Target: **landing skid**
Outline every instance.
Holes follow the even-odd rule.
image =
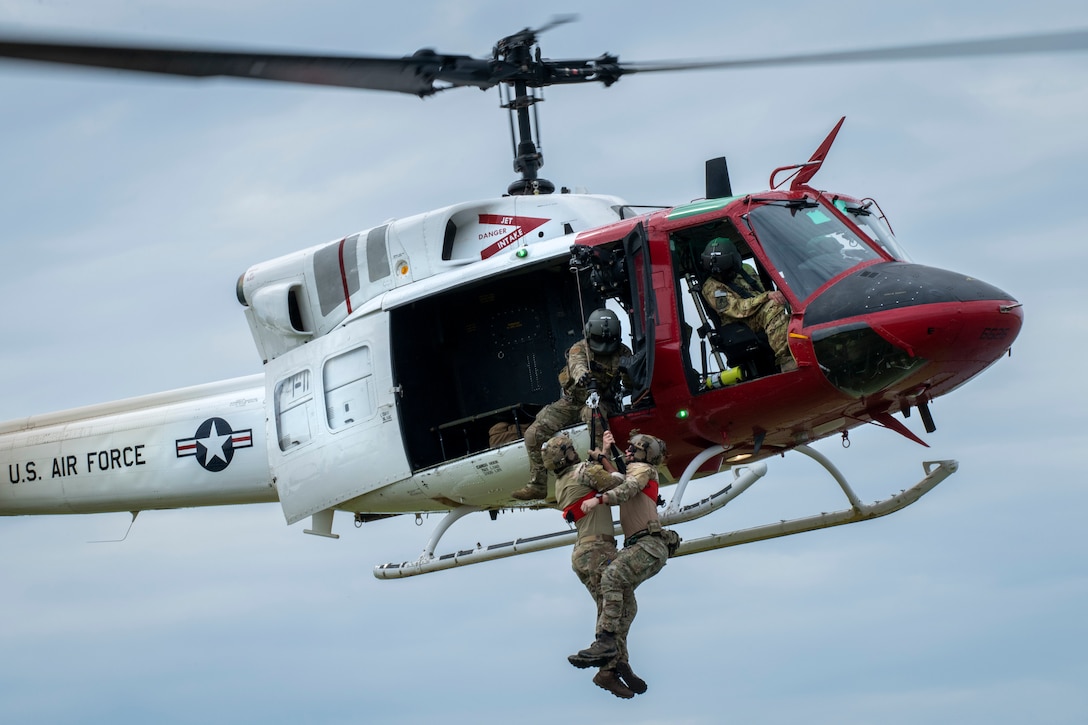
[[[842,510],[683,541],[675,556],[682,556],[881,517],[897,511],[915,502],[958,469],[958,463],[953,460],[923,462],[924,477],[917,483],[893,496],[867,505],[862,503],[840,472],[825,456],[805,445],[795,449],[822,465],[840,486],[851,507]],[[463,506],[450,511],[439,524],[419,559],[398,564],[392,563],[376,566],[373,572],[378,579],[394,579],[434,572],[573,544],[576,538],[575,530],[557,532],[459,551],[439,556],[434,553],[441,538],[453,523],[468,514],[481,510],[477,507]],[[683,505],[682,500],[688,484],[702,464],[726,450],[721,446],[712,446],[701,453],[690,463],[679,480],[671,500],[661,515],[662,524],[670,526],[698,519],[724,507],[766,474],[768,466],[761,462],[733,470],[733,480],[717,492],[695,503]]]

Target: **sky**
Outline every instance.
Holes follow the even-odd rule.
[[[338,517],[339,541],[307,536],[273,504],[142,513],[124,542],[129,514],[0,519],[0,721],[47,723],[269,723],[440,722],[759,723],[1082,723],[1088,720],[1088,568],[1082,530],[1088,500],[1081,463],[1086,425],[1084,285],[1086,207],[1079,193],[1088,154],[1088,52],[1044,56],[629,76],[612,87],[552,88],[541,106],[544,176],[559,185],[621,196],[634,204],[681,204],[702,196],[704,159],[725,154],[738,192],[764,190],[772,169],[805,160],[841,116],[847,120],[815,185],[879,201],[914,261],[978,276],[1024,302],[1025,326],[1009,357],[931,407],[938,431],[925,435],[916,415],[905,422],[932,446],[927,450],[887,430],[863,429],[815,445],[835,462],[866,501],[885,497],[920,480],[923,460],[956,459],[960,470],[912,507],[879,520],[675,559],[638,591],[639,614],[630,638],[633,665],[651,689],[631,702],[615,699],[564,660],[592,640],[593,608],[561,549],[400,581],[375,580],[373,565],[417,558],[438,519],[397,518],[356,527]],[[202,82],[0,63],[0,336],[1,420],[257,373],[261,365],[233,290],[249,265],[445,204],[499,195],[513,179],[508,124],[494,91],[459,90],[429,98],[227,81]],[[0,34],[399,57],[424,47],[479,56],[505,35],[575,9],[581,18],[543,35],[544,55],[558,59],[615,53],[627,61],[762,56],[1088,28],[1088,5],[1070,0],[870,3],[605,2],[543,8],[482,0],[388,4],[379,9],[352,2],[0,0]],[[808,458],[795,454],[769,461],[769,475],[727,509],[679,528],[685,538],[845,507],[830,478]],[[556,530],[554,511],[461,520],[443,540],[440,551]]]

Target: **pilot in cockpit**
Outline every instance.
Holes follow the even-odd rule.
[[[775,355],[775,363],[782,372],[796,369],[796,364],[789,349],[787,340],[789,316],[784,295],[776,290],[766,291],[757,273],[750,265],[743,263],[735,244],[729,239],[718,237],[708,243],[701,256],[702,267],[709,275],[701,290],[703,297],[717,313],[722,324],[741,322],[755,332],[764,332]]]

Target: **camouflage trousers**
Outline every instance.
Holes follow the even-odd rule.
[[[597,618],[600,618],[602,610],[602,600],[600,594],[600,587],[602,575],[617,555],[616,545],[610,541],[579,541],[575,544],[572,554],[572,568],[593,599],[597,609]],[[626,632],[616,634],[616,640],[618,655],[603,668],[614,669],[617,663],[628,661]],[[624,609],[629,608],[633,611],[636,607],[632,589],[624,592]]]
[[[668,548],[664,540],[657,536],[645,536],[632,545],[618,551],[616,557],[601,575],[600,590],[601,605],[597,623],[597,632],[607,631],[614,633],[618,641],[622,639],[626,656],[626,638],[638,609],[633,592],[640,584],[657,574],[665,566],[668,555]]]
[[[524,440],[530,464],[530,484],[547,486],[548,473],[543,464],[541,447],[560,430],[576,423],[580,420],[588,425],[592,416],[592,409],[564,397],[557,401],[547,405],[539,411],[534,421],[525,431]],[[597,426],[595,437],[594,446],[598,448],[602,445],[603,426]],[[601,407],[602,413],[607,416],[609,411],[602,402]]]
[[[780,368],[793,360],[788,347],[788,328],[789,318],[782,305],[768,302],[760,306],[754,315],[745,321],[752,330],[756,331],[763,330],[767,336],[768,342],[774,353],[776,365]]]

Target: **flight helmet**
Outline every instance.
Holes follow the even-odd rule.
[[[740,255],[734,243],[727,238],[719,237],[710,241],[704,249],[701,256],[701,261],[703,269],[716,279],[723,280],[731,279],[741,268],[742,263]]]
[[[632,460],[647,463],[654,466],[661,464],[667,456],[667,448],[664,441],[654,436],[643,434],[635,434],[629,439],[628,450],[632,452]]]
[[[558,474],[579,460],[578,454],[569,435],[564,433],[551,438],[542,445],[541,450],[543,465],[549,471]]]
[[[590,314],[584,329],[585,337],[592,352],[603,354],[611,354],[616,352],[620,346],[621,331],[619,318],[615,313],[606,308],[600,308]]]

